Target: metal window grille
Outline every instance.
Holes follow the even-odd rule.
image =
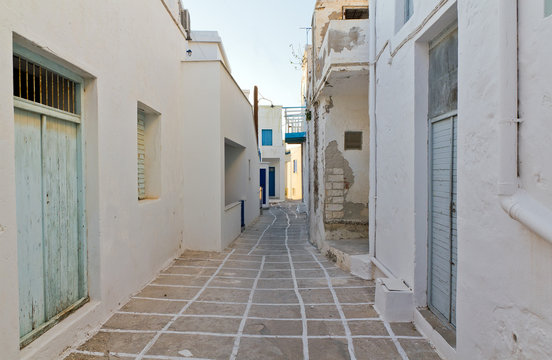
[[[59,74],[16,55],[13,55],[13,82],[14,96],[70,113],[77,114],[77,83]]]

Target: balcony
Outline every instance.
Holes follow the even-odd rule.
[[[344,79],[349,79],[352,77],[367,77],[369,72],[369,20],[333,20],[329,22],[329,25],[316,60],[315,73],[315,94],[327,92],[331,95],[331,88],[338,84]]]
[[[285,135],[285,142],[289,144],[299,144],[305,141],[306,137],[306,114],[305,107],[284,107]]]

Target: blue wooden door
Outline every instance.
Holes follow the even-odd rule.
[[[274,197],[275,195],[275,167],[269,167],[269,195],[270,197]]]
[[[457,110],[458,34],[457,29],[450,29],[436,39],[434,43],[430,44],[429,89],[430,170],[429,256],[428,296],[430,309],[439,316],[454,326],[456,322],[456,290],[457,256],[456,186],[457,168]]]
[[[266,204],[266,192],[267,188],[266,183],[266,169],[260,169],[260,186],[262,189],[262,204]]]
[[[17,215],[18,239],[18,265],[20,312],[20,336],[25,344],[59,319],[60,315],[87,296],[84,288],[83,253],[84,244],[80,235],[79,206],[79,159],[78,124],[34,112],[15,108],[15,146]]]

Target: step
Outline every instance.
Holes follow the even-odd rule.
[[[371,272],[366,272],[361,270],[367,266],[370,267],[369,246],[368,238],[363,238],[361,239],[327,240],[322,245],[320,251],[340,268],[345,271],[352,272],[353,274],[365,279],[370,279]]]

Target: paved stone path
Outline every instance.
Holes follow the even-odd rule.
[[[98,333],[71,353],[65,360],[136,359],[180,360],[185,359],[382,359],[439,359],[430,346],[410,324],[390,324],[382,321],[373,307],[374,295],[373,283],[353,277],[337,268],[309,244],[305,215],[296,213],[296,204],[286,203],[270,209],[253,225],[224,253],[186,252],[111,318]]]

